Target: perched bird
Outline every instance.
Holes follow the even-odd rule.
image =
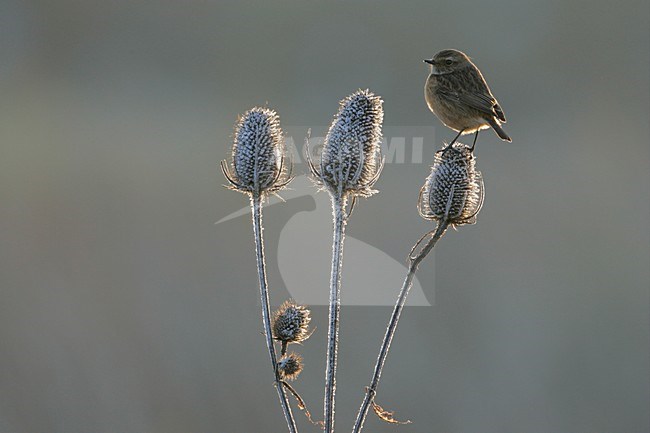
[[[423,60],[430,65],[431,71],[425,83],[425,98],[429,108],[445,125],[458,132],[455,138],[444,150],[449,149],[462,134],[475,133],[474,140],[471,150],[473,151],[480,130],[492,127],[500,138],[508,142],[512,141],[506,132],[502,129],[501,124],[506,122],[506,118],[500,106],[491,92],[479,69],[474,65],[466,54],[456,50],[449,49],[438,52],[432,59]]]

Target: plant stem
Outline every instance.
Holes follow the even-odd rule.
[[[370,384],[366,389],[366,393],[353,428],[353,433],[359,433],[362,429],[365,420],[371,404],[374,399],[386,358],[388,354],[393,337],[395,333],[402,310],[411,287],[413,279],[420,263],[429,253],[433,248],[437,242],[444,234],[448,226],[448,222],[443,219],[438,225],[429,240],[421,250],[414,257],[413,253],[424,237],[417,242],[409,255],[409,267],[387,327],[380,349]]]
[[[340,302],[340,286],[343,248],[346,221],[345,206],[347,200],[345,194],[331,194],[334,217],[331,276],[330,281],[329,316],[328,338],[324,406],[324,433],[334,433],[334,423],[336,379]]]
[[[274,372],[274,382],[282,408],[290,433],[297,433],[297,428],[285,390],[281,382],[277,366],[277,358],[271,328],[271,324],[269,300],[269,295],[266,276],[264,252],[262,217],[262,206],[260,194],[253,194],[251,198],[251,202],[253,217],[253,224],[256,249],[256,254],[262,309],[262,318],[268,351]]]

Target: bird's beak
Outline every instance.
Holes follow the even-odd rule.
[[[423,62],[429,64],[433,65],[434,64],[433,59],[424,59]]]

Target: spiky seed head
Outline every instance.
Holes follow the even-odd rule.
[[[348,194],[366,196],[371,196],[375,191],[371,190],[382,169],[381,148],[383,113],[383,100],[368,90],[359,90],[340,101],[338,112],[334,117],[327,133],[322,151],[319,171],[312,168],[317,180],[324,185],[326,189],[332,193],[340,195]]]
[[[260,196],[280,190],[291,180],[290,171],[286,166],[284,142],[278,114],[274,110],[255,106],[240,117],[235,127],[235,136],[232,148],[232,171],[225,162],[222,162],[222,169],[230,184],[230,188],[248,194]]]
[[[278,371],[282,380],[295,380],[302,370],[304,365],[302,356],[293,352],[281,357],[278,363]]]
[[[284,343],[300,343],[310,337],[309,324],[311,320],[310,311],[306,306],[300,305],[291,300],[287,300],[282,304],[274,314],[272,322],[272,332],[273,338]]]
[[[481,173],[475,169],[475,159],[467,146],[456,142],[451,149],[436,153],[432,169],[421,190],[418,206],[420,214],[425,219],[441,221],[445,220],[450,224],[457,226],[465,224],[472,224],[476,223],[476,217],[482,206],[484,198],[484,187]]]

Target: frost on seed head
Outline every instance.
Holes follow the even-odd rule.
[[[298,354],[292,352],[281,357],[277,364],[280,377],[284,380],[295,380],[301,372],[303,368],[303,358]]]
[[[476,217],[482,206],[484,198],[484,187],[481,173],[475,169],[475,160],[468,146],[456,142],[451,149],[436,154],[433,167],[421,190],[418,206],[420,214],[425,219],[441,221],[445,220],[450,224],[457,226],[465,224],[472,224],[476,223]]]
[[[272,320],[272,332],[273,338],[284,343],[299,343],[307,339],[311,335],[309,331],[309,324],[311,320],[310,311],[306,306],[296,304],[293,300],[287,300],[281,305],[275,313]]]
[[[222,170],[229,183],[230,188],[245,193],[255,195],[262,195],[278,191],[288,184],[291,179],[290,172],[285,163],[285,151],[282,131],[278,114],[269,108],[255,107],[245,113],[239,119],[236,125],[234,142],[232,148],[232,168],[223,160],[221,165]]]
[[[310,163],[311,170],[318,182],[331,192],[340,195],[347,194],[365,196],[369,196],[376,192],[372,188],[382,170],[381,148],[383,113],[383,100],[368,90],[359,90],[340,101],[339,109],[330,126],[324,142],[319,169]]]

